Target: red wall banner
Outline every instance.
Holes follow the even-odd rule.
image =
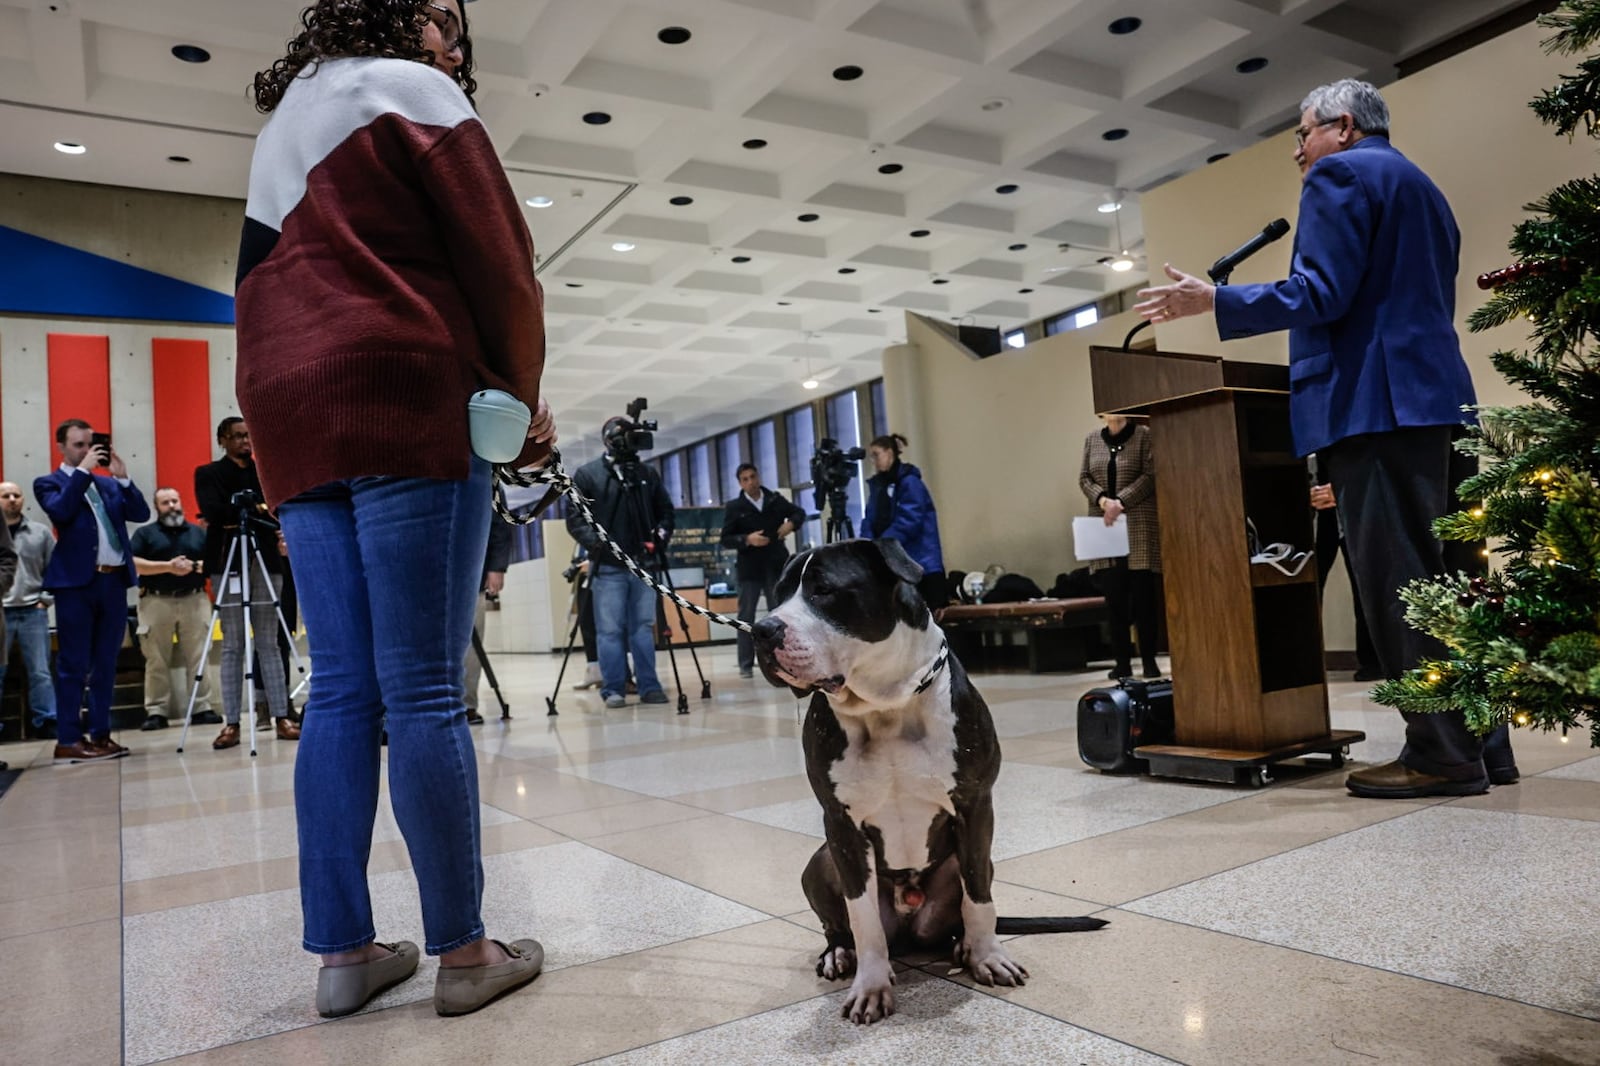
[[[152,370],[156,471],[157,483],[145,489],[153,507],[156,488],[171,487],[179,490],[187,517],[196,513],[194,494],[194,469],[213,459],[214,427],[211,420],[210,399],[209,345],[206,341],[156,338],[152,345]]]
[[[109,338],[104,335],[51,334],[47,335],[48,394],[52,467],[60,464],[60,454],[54,439],[55,427],[68,418],[77,418],[89,422],[96,432],[113,433],[113,447],[116,443],[112,423],[109,372]]]

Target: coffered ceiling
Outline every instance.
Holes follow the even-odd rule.
[[[525,208],[541,257],[551,343],[547,387],[574,457],[590,453],[600,423],[636,395],[649,396],[665,448],[804,401],[807,375],[831,391],[878,375],[882,347],[904,337],[903,311],[1005,328],[1137,283],[1100,261],[1140,240],[1138,193],[1288,126],[1306,89],[1346,75],[1388,83],[1399,61],[1516,6],[1518,0],[476,0],[468,8],[478,64],[478,104],[521,198],[550,205]],[[0,171],[239,198],[259,117],[243,91],[291,35],[302,0],[0,0]],[[188,63],[173,54],[175,45],[199,46],[210,58]],[[83,155],[57,153],[56,140],[85,145]]]

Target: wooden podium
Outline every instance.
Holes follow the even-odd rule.
[[[1251,564],[1246,519],[1253,522],[1261,544],[1284,542],[1309,551],[1315,546],[1307,466],[1293,451],[1288,412],[1288,366],[1229,361],[1212,356],[1092,347],[1090,353],[1095,410],[1149,418],[1153,446],[1173,684],[1175,744],[1136,747],[1154,775],[1263,785],[1271,781],[1270,764],[1310,753],[1328,753],[1341,766],[1349,744],[1365,739],[1362,731],[1330,731],[1317,574],[1314,559],[1292,578],[1267,563]]]

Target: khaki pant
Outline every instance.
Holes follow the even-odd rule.
[[[481,661],[469,639],[464,665],[464,701],[467,708],[473,710],[478,708],[482,669]],[[481,639],[484,635],[488,599],[481,591],[477,597],[474,620],[474,626]]]
[[[187,706],[188,689],[210,647],[211,635],[209,624],[212,603],[202,591],[179,597],[142,594],[139,600],[138,611],[141,649],[145,659],[144,701],[147,713],[168,716],[172,698],[171,671],[175,664],[184,670],[185,684],[180,711]],[[212,710],[214,700],[212,679],[209,674],[203,679],[195,705],[195,712]]]

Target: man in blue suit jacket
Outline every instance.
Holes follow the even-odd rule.
[[[127,590],[138,582],[126,523],[149,521],[152,511],[129,477],[122,459],[104,445],[93,445],[91,425],[71,418],[56,428],[56,439],[64,458],[57,470],[34,481],[34,496],[55,527],[58,542],[43,576],[43,586],[54,594],[58,640],[56,679],[58,734],[54,757],[57,764],[96,761],[126,756],[128,750],[112,740],[110,715],[115,679],[115,665],[127,622]],[[78,711],[88,685],[88,733],[85,737]],[[95,465],[107,465],[112,477],[91,474]]]
[[[1291,431],[1299,454],[1319,453],[1332,483],[1358,592],[1384,673],[1393,679],[1425,658],[1446,657],[1442,645],[1407,625],[1397,591],[1408,582],[1462,568],[1432,534],[1432,520],[1456,508],[1452,489],[1471,468],[1451,447],[1476,398],[1454,327],[1459,232],[1444,196],[1428,177],[1389,143],[1389,109],[1371,84],[1348,79],[1313,90],[1303,103],[1294,156],[1304,175],[1290,278],[1275,283],[1220,287],[1166,266],[1175,284],[1144,290],[1138,311],[1157,322],[1213,311],[1223,340],[1288,329]],[[1398,761],[1350,774],[1346,785],[1354,794],[1376,798],[1474,794],[1518,778],[1505,729],[1483,742],[1469,731],[1459,710],[1436,715],[1406,713],[1406,744]]]

